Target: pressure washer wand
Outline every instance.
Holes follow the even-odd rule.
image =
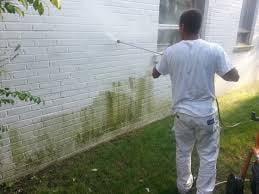
[[[161,53],[147,49],[146,49],[142,47],[136,46],[130,43],[122,42],[124,41],[117,40],[117,43],[120,44],[128,45],[128,46],[136,48],[142,50],[156,54],[161,55],[163,55],[163,53]]]

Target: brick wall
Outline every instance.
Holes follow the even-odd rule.
[[[152,50],[156,50],[159,8],[159,0],[115,0],[111,1],[103,0],[94,1],[76,0],[64,0],[61,12],[51,8],[47,10],[44,16],[39,16],[32,11],[24,18],[10,15],[6,15],[0,25],[0,50],[2,59],[19,44],[21,45],[20,55],[12,62],[6,62],[4,66],[5,73],[1,77],[1,86],[30,91],[34,95],[39,95],[45,100],[45,104],[39,105],[18,102],[13,106],[0,106],[0,119],[2,131],[0,143],[0,182],[37,170],[56,160],[84,150],[123,133],[164,117],[169,114],[170,106],[170,82],[168,77],[164,77],[154,82],[150,76],[152,65],[152,54],[123,45],[116,44],[115,40],[118,39],[136,44]],[[234,60],[236,57],[232,52],[235,42],[241,8],[241,0],[222,1],[210,0],[208,4],[208,12],[206,22],[205,39],[222,44]]]
[[[7,132],[2,132],[1,137],[0,159],[1,165],[1,180],[5,180],[22,175],[42,167],[57,159],[65,157],[90,147],[124,132],[144,125],[167,115],[169,111],[169,101],[170,97],[168,87],[162,85],[163,79],[155,84],[150,75],[152,54],[123,45],[117,45],[115,38],[154,50],[156,49],[159,4],[158,0],[110,1],[103,0],[93,1],[65,0],[61,11],[53,9],[47,10],[44,16],[39,16],[31,10],[25,18],[10,15],[6,15],[0,25],[1,53],[10,52],[19,44],[21,45],[20,55],[13,61],[5,64],[4,69],[6,73],[1,76],[1,86],[10,87],[21,90],[28,90],[34,95],[41,96],[45,101],[44,106],[18,102],[13,106],[1,106],[0,115],[2,129],[8,128]],[[158,92],[154,92],[154,88],[158,88]]]

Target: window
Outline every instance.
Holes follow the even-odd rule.
[[[243,0],[243,4],[240,18],[239,27],[237,38],[237,45],[239,46],[250,45],[252,40],[254,26],[255,24],[256,13],[257,7],[257,1],[259,0]]]
[[[186,10],[194,7],[200,9],[203,14],[204,10],[205,0],[160,0],[159,20],[158,41],[157,46],[158,44],[158,51],[162,51],[169,46],[179,41],[180,40],[179,29],[179,19],[182,12]]]

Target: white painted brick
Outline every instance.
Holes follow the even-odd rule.
[[[23,49],[23,53],[26,55],[33,55],[42,54],[46,54],[47,53],[47,49],[46,48],[38,47],[28,47]]]
[[[0,30],[3,31],[5,29],[5,25],[1,22],[0,26]]]
[[[15,108],[11,109],[7,111],[7,115],[10,116],[12,116],[22,114],[26,112],[30,111],[30,107],[29,106],[25,106],[27,107]]]
[[[19,120],[19,116],[15,115],[16,116],[10,116],[5,120],[6,122],[6,124],[10,124],[15,122]]]
[[[38,123],[24,127],[20,128],[21,134],[23,134],[27,133],[28,135],[28,132],[32,132],[33,130],[33,132],[37,130],[38,129],[44,128],[43,127],[43,123]],[[29,142],[31,142],[30,140]]]
[[[21,46],[21,48],[26,47],[33,47],[35,45],[35,41],[33,40],[8,40],[8,46],[14,48],[16,48],[19,43]]]
[[[7,115],[7,111],[3,110],[1,111],[0,112],[0,118],[5,118]]]
[[[32,27],[34,31],[51,31],[55,30],[55,25],[45,24],[41,24],[43,23],[39,24],[33,24],[33,27]]]
[[[61,74],[50,74],[50,79],[56,81],[61,81],[67,79],[71,78],[70,77],[70,74],[68,73],[65,73]]]
[[[44,69],[49,67],[49,62],[47,61],[42,61],[40,62],[36,62],[27,64],[26,67],[27,69],[31,70],[40,69]]]
[[[57,45],[62,46],[75,46],[80,45],[80,41],[78,39],[70,40],[62,39],[64,40],[57,40]]]
[[[0,40],[0,48],[6,48],[7,46],[8,45],[6,40]]]
[[[63,80],[61,81],[61,85],[74,85],[80,83],[78,79],[70,78],[72,79]]]
[[[36,41],[35,45],[40,47],[44,47],[53,46],[57,45],[57,40],[49,40],[43,39],[45,40],[36,40]]]
[[[68,52],[68,48],[66,47],[52,47],[48,48],[48,53],[52,53],[50,54],[57,53],[67,53]]]
[[[47,54],[43,55],[37,55],[35,56],[35,60],[36,62],[49,61],[50,60],[50,56]]]
[[[37,24],[45,22],[44,21],[44,17],[46,16],[40,17],[37,15],[24,15],[26,16],[22,19],[21,23],[22,21],[22,25],[24,23],[36,23]]]
[[[72,58],[74,59],[62,60],[55,60],[51,61],[51,66],[61,66],[59,65],[66,66],[64,65],[72,66],[85,64],[83,65],[86,66],[86,59],[82,59]]]
[[[16,79],[14,80],[2,80],[2,85],[6,87],[11,87],[23,85],[27,84],[27,80],[25,79]]]
[[[12,63],[18,63],[33,62],[34,60],[34,56],[32,55],[21,55],[17,56],[13,61],[12,59]]]
[[[20,115],[20,120],[23,120],[32,118],[37,117],[41,115],[41,110],[34,110],[36,111],[31,111],[24,113]]]
[[[31,24],[27,24],[17,25],[17,23],[6,23],[5,26],[6,30],[9,31],[30,31],[32,30],[32,26]]]
[[[18,15],[10,14],[3,14],[4,22],[16,22],[20,21],[20,17]]]
[[[0,56],[7,56],[13,54],[14,50],[15,49],[9,48],[0,48]]]
[[[58,112],[62,110],[62,106],[53,106],[55,107],[50,107],[42,110],[42,114],[44,115],[49,114],[54,112]]]
[[[1,79],[4,80],[11,80],[12,78],[12,74],[7,72],[2,72],[1,75]]]
[[[13,78],[16,79],[24,78],[32,76],[34,76],[34,73],[31,71],[19,71],[17,72],[12,72]]]
[[[55,100],[60,98],[61,96],[60,92],[57,92],[50,94],[43,97],[43,99],[47,101],[48,100]]]
[[[46,83],[40,83],[40,88],[44,89],[47,88],[57,87],[60,86],[60,82],[56,81],[51,81],[50,83],[50,81]]]
[[[9,128],[12,128],[13,127],[18,129],[23,127],[28,126],[32,124],[33,124],[32,119],[29,119],[25,120],[21,120],[11,124],[12,125],[8,125]]]
[[[19,39],[21,37],[21,33],[19,32],[7,32],[4,31],[0,32],[0,38],[1,40],[8,39]]]
[[[40,84],[38,83],[31,83],[33,84],[29,84],[17,86],[14,88],[17,90],[28,91],[32,91],[40,89],[39,85],[40,87]]]
[[[39,83],[48,82],[49,80],[49,76],[47,75],[43,75],[45,76],[37,76],[28,78],[28,83],[30,84],[35,83]]]
[[[42,117],[41,116],[39,117],[34,117],[32,120],[32,124],[37,124],[41,122],[42,121]]]
[[[60,69],[61,68],[56,67],[52,68],[53,67],[49,68],[49,73],[52,74],[56,74],[57,76],[58,73],[62,73]],[[63,73],[65,73],[64,71]]]
[[[38,32],[34,31],[36,32],[22,32],[21,34],[21,38],[24,39],[41,39],[45,38],[46,35],[44,33]]]

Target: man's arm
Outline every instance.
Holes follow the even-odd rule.
[[[222,77],[225,81],[236,82],[238,82],[240,77],[238,72],[236,68],[234,68],[232,69],[223,76]]]
[[[216,72],[220,77],[226,81],[234,82],[238,82],[239,80],[239,74],[237,70],[232,64],[229,58],[229,57],[222,47],[218,46],[217,46],[215,51],[216,53]]]
[[[155,65],[154,69],[153,67],[152,75],[154,79],[159,78],[161,74],[162,75],[167,75],[169,72],[169,68],[167,60],[167,51],[165,51],[159,63]]]
[[[155,66],[153,69],[152,75],[154,79],[159,78],[161,74],[157,71],[156,67]]]

